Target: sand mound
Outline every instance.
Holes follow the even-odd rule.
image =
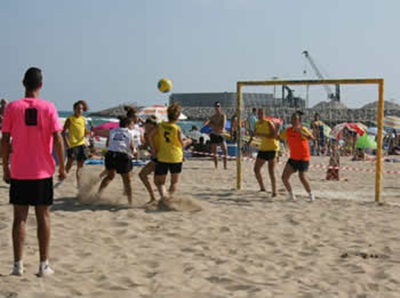
[[[163,199],[160,200],[157,205],[148,206],[146,210],[150,212],[153,211],[170,211],[193,212],[197,212],[202,210],[202,208],[198,202],[192,198],[187,196],[186,196],[175,195],[165,200]]]
[[[102,180],[97,173],[85,171],[82,176],[81,183],[77,195],[77,199],[80,203],[85,204],[97,204],[104,205],[117,206],[122,204],[126,204],[127,200],[125,196],[121,194],[116,195],[115,192],[110,191],[109,188],[113,188],[111,184],[116,184],[120,181],[112,181],[102,194],[98,194],[99,187]]]
[[[80,187],[79,186],[77,197],[78,201],[82,203],[93,203],[97,201],[98,201],[98,197],[97,193],[99,185],[101,181],[101,178],[93,173],[85,172],[82,176]]]

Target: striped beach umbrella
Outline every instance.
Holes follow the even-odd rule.
[[[337,140],[338,140],[342,139],[343,131],[346,129],[352,132],[356,132],[358,135],[362,136],[366,130],[366,129],[364,126],[364,125],[357,123],[342,123],[337,125],[331,130],[331,131],[329,135],[331,137]]]
[[[384,127],[387,128],[391,128],[396,130],[400,130],[400,117],[392,116],[385,116],[383,122]]]

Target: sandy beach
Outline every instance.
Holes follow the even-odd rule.
[[[123,195],[121,178],[117,177],[106,190],[101,202],[93,201],[92,195],[98,188],[97,176],[104,168],[98,164],[85,167],[85,187],[79,198],[73,172],[55,193],[55,203],[52,209],[51,263],[56,273],[49,278],[37,278],[38,252],[34,211],[30,211],[24,255],[25,273],[23,277],[9,276],[12,263],[12,250],[11,231],[12,207],[8,203],[8,186],[0,181],[0,297],[200,297],[398,297],[400,290],[400,210],[399,175],[384,174],[382,197],[386,203],[380,207],[374,203],[374,174],[366,171],[375,168],[372,162],[354,163],[343,159],[342,165],[358,168],[341,172],[342,182],[325,181],[325,170],[312,168],[308,174],[317,199],[314,203],[307,203],[306,194],[295,175],[292,179],[298,202],[288,202],[280,179],[278,198],[270,199],[270,193],[259,193],[250,161],[244,162],[243,179],[243,190],[236,191],[235,162],[230,160],[228,170],[214,169],[211,160],[189,160],[185,162],[178,197],[195,200],[203,209],[198,212],[147,212],[141,207],[149,198],[137,175],[139,167],[134,168],[134,189],[135,207],[129,208]],[[327,164],[327,158],[313,158],[313,165]],[[399,164],[385,164],[385,170],[399,170]],[[283,165],[279,165],[278,174],[282,173]],[[263,177],[268,178],[266,166]]]

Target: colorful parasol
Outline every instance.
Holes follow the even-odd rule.
[[[357,123],[343,123],[336,125],[331,131],[329,135],[330,137],[335,139],[338,140],[342,139],[343,132],[347,130],[347,131],[351,132],[355,132],[359,135],[362,136],[364,133],[366,129],[365,129],[364,125]]]
[[[395,129],[400,131],[400,117],[392,116],[385,116],[383,122],[384,127],[389,128]]]

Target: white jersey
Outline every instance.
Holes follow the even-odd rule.
[[[137,151],[139,146],[142,145],[141,140],[141,138],[143,134],[142,130],[139,126],[138,124],[135,124],[133,128],[130,130],[129,130],[131,135],[133,139],[134,149],[135,153]]]
[[[132,136],[128,128],[116,128],[111,130],[110,131],[109,142],[108,149],[109,151],[125,153],[129,155],[130,156],[132,156],[131,148],[132,140]]]

